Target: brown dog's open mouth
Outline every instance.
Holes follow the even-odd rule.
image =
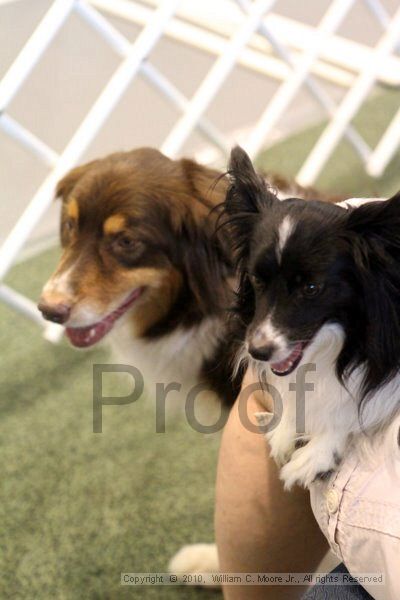
[[[112,328],[115,322],[129,309],[142,293],[144,288],[140,287],[133,290],[120,306],[97,323],[84,327],[66,327],[66,334],[72,344],[77,347],[88,347],[93,345],[102,339]]]

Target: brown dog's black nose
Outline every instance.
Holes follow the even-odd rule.
[[[49,304],[43,301],[39,301],[38,308],[42,314],[45,319],[56,323],[63,324],[67,321],[70,315],[71,311],[71,306],[64,303],[53,304]]]
[[[276,350],[276,346],[271,343],[264,346],[257,346],[249,345],[248,351],[253,358],[257,360],[264,361],[268,361]]]

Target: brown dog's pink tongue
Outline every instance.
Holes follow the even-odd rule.
[[[88,347],[93,345],[102,339],[111,329],[117,319],[121,317],[136,300],[141,294],[144,288],[138,288],[133,291],[123,303],[116,309],[102,320],[90,326],[73,328],[74,327],[66,327],[66,334],[72,344],[77,347]]]
[[[94,325],[82,328],[66,328],[66,334],[72,344],[77,347],[88,347],[98,342],[109,332],[113,325],[115,319],[108,318]]]

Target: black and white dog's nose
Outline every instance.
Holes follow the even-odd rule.
[[[274,343],[269,343],[263,346],[257,346],[250,344],[248,348],[248,351],[253,358],[257,360],[264,361],[269,361],[273,354],[277,349]]]

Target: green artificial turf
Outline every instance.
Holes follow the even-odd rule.
[[[185,543],[213,540],[213,502],[216,459],[219,440],[195,432],[186,425],[182,417],[167,421],[165,434],[155,434],[154,406],[143,398],[131,405],[105,407],[103,415],[103,434],[92,433],[92,364],[107,361],[107,355],[101,351],[81,352],[72,349],[64,342],[56,347],[43,340],[37,327],[0,304],[1,392],[1,419],[0,440],[2,459],[0,511],[0,598],[70,599],[107,598],[215,598],[215,593],[174,587],[156,588],[120,587],[120,572],[165,572],[168,559]],[[35,298],[56,260],[54,251],[15,267],[8,281]],[[105,394],[129,394],[130,383],[109,375],[104,377]]]
[[[92,433],[92,364],[108,360],[104,351],[78,352],[64,343],[54,346],[45,341],[35,326],[0,303],[1,401],[0,439],[2,460],[0,511],[0,597],[31,599],[116,599],[128,597],[174,599],[219,598],[219,592],[177,587],[120,587],[120,572],[163,572],[171,555],[184,543],[214,540],[212,523],[215,470],[219,439],[193,432],[181,416],[169,422],[166,434],[155,434],[154,406],[143,398],[131,405],[105,408],[102,434]],[[322,188],[357,196],[390,194],[400,188],[400,154],[396,155],[382,180],[374,181],[366,176],[353,152],[343,142],[333,157],[319,182]],[[264,168],[290,175],[295,174],[321,128],[317,126],[281,143],[261,155],[258,164]],[[57,260],[57,251],[51,251],[13,268],[6,281],[35,299]],[[400,103],[399,92],[386,92],[368,103],[354,123],[372,144]],[[126,394],[127,381],[108,376],[104,380],[109,393]]]

